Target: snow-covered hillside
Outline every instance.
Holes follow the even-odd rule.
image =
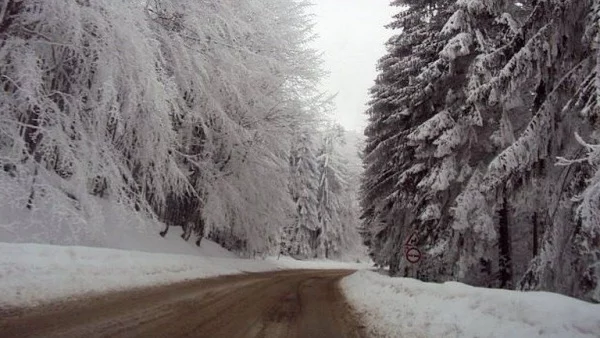
[[[35,207],[30,210],[26,208],[26,185],[0,174],[0,186],[4,190],[0,194],[0,242],[13,243],[30,243],[97,247],[160,253],[226,257],[232,258],[237,256],[210,241],[203,241],[200,248],[196,247],[193,242],[184,242],[179,236],[182,232],[181,227],[173,227],[165,238],[159,237],[159,232],[164,228],[164,224],[138,213],[129,210],[122,206],[96,197],[88,196],[83,203],[74,204],[62,193],[53,193],[53,189],[46,189],[46,198],[40,199]]]
[[[173,226],[164,238],[158,234],[165,227],[162,223],[108,201],[90,196],[86,199],[87,203],[74,204],[63,194],[54,194],[52,189],[46,190],[47,198],[40,199],[35,208],[30,210],[25,207],[26,189],[19,181],[0,175],[0,186],[4,189],[0,196],[0,307],[11,306],[33,305],[67,297],[175,282],[191,279],[238,273],[264,271],[286,268],[354,268],[358,266],[328,261],[312,262],[302,262],[286,257],[263,257],[257,253],[256,259],[243,259],[205,238],[199,248],[194,244],[195,240],[185,241],[181,240],[182,228]]]
[[[24,192],[19,193],[24,187],[5,177],[0,185],[6,189],[0,196],[0,307],[30,305],[67,297],[175,282],[191,279],[238,273],[264,271],[288,268],[357,268],[357,265],[329,261],[311,262],[302,262],[286,257],[263,257],[259,254],[256,259],[243,259],[207,239],[203,239],[199,248],[192,239],[188,242],[181,240],[182,229],[174,226],[163,239],[158,233],[164,228],[164,224],[99,198],[89,197],[89,203],[77,206],[72,203],[62,194],[51,194],[31,210],[24,208],[25,201],[10,196],[27,196]]]
[[[558,338],[575,337],[600,337],[600,305],[586,302],[554,293],[542,292],[522,292],[472,287],[461,283],[449,282],[443,284],[427,283],[407,278],[392,278],[370,271],[360,271],[342,280],[342,287],[351,304],[359,311],[372,333],[386,337],[499,337],[554,337]]]

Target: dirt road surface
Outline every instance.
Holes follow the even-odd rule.
[[[338,281],[353,271],[323,270],[294,270],[264,273],[257,273],[198,280],[171,285],[85,298],[28,309],[0,309],[0,337],[209,337],[213,338],[256,337],[313,337],[365,337],[359,321],[345,301],[338,287]]]

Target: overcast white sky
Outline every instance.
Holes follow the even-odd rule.
[[[324,89],[331,93],[338,93],[334,115],[336,119],[347,129],[362,132],[366,124],[366,103],[369,99],[368,90],[372,85],[377,73],[375,68],[377,60],[385,54],[384,44],[393,33],[382,26],[391,22],[392,17],[399,9],[389,6],[390,0],[313,0],[316,17],[316,33],[320,36],[315,47],[324,52],[324,66],[330,73],[330,77],[323,82]]]

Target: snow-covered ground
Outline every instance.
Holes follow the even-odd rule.
[[[209,277],[228,274],[297,268],[356,268],[356,264],[340,263],[328,261],[312,262],[297,261],[287,257],[268,257],[264,259],[243,259],[205,238],[198,248],[193,238],[187,243],[180,238],[183,229],[173,226],[165,238],[159,236],[163,224],[104,200],[88,196],[87,201],[77,208],[63,195],[47,188],[46,196],[37,200],[36,207],[31,210],[25,209],[28,193],[22,186],[0,174],[0,307],[32,305],[73,296],[169,283],[190,279]]]
[[[359,263],[345,262],[329,260],[298,260],[290,257],[284,256],[278,257],[267,257],[266,261],[275,265],[282,269],[350,269],[355,270],[366,269],[372,266],[368,263]]]
[[[274,265],[261,261],[197,256],[191,255],[160,254],[112,249],[70,246],[59,246],[39,244],[18,244],[0,243],[0,306],[34,305],[47,301],[79,295],[155,285],[175,282],[190,279],[237,273],[277,269]]]
[[[0,242],[15,243],[31,243],[108,248],[149,252],[217,257],[236,257],[234,254],[209,241],[203,242],[200,248],[196,247],[193,239],[188,242],[181,241],[182,228],[172,227],[165,239],[157,235],[165,227],[162,223],[126,209],[120,206],[98,198],[87,196],[87,202],[79,210],[62,194],[55,194],[50,189],[45,197],[37,200],[36,207],[31,210],[25,208],[27,200],[18,197],[27,195],[23,187],[12,180],[8,180],[0,175]]]
[[[212,255],[182,255],[75,246],[61,246],[40,244],[0,243],[0,308],[4,306],[13,306],[36,305],[44,302],[92,293],[97,293],[164,284],[193,279],[248,272],[256,272],[282,269],[355,268],[361,265],[328,261],[297,261],[288,257],[260,259],[250,259],[215,257],[223,249],[207,240],[201,245]]]
[[[427,283],[405,278],[392,278],[370,271],[363,270],[343,279],[341,284],[344,292],[352,305],[361,313],[368,327],[376,336],[391,337],[552,337],[560,338],[575,337],[600,337],[600,305],[587,303],[579,300],[556,294],[544,292],[522,292],[476,288],[461,283],[449,282],[441,284]]]

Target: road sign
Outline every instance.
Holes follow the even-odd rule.
[[[422,257],[422,255],[420,251],[416,248],[411,248],[406,251],[405,256],[408,261],[413,264],[419,262]]]
[[[413,232],[408,238],[405,243],[405,246],[410,247],[415,247],[418,241],[417,235],[416,232]]]

